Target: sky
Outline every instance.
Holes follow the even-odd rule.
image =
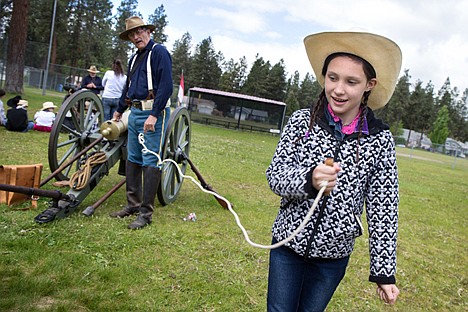
[[[403,62],[400,77],[408,68],[411,84],[420,79],[425,87],[430,81],[437,92],[449,76],[452,88],[457,87],[461,95],[468,85],[468,1],[463,0],[309,0],[227,0],[140,0],[137,9],[145,20],[162,4],[166,12],[168,24],[165,29],[168,39],[165,44],[171,53],[174,41],[181,39],[184,33],[189,32],[192,37],[192,49],[204,39],[211,37],[215,52],[221,51],[227,60],[232,58],[236,61],[245,56],[250,68],[257,54],[272,65],[283,59],[285,64],[288,78],[297,70],[302,80],[306,73],[313,74],[303,43],[303,38],[309,34],[326,31],[358,31],[371,32],[390,38],[400,46],[403,56]],[[114,14],[121,0],[112,0],[114,4]]]

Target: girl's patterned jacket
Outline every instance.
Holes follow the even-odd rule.
[[[329,157],[340,163],[341,170],[338,174],[337,184],[330,195],[322,198],[307,226],[292,240],[286,245],[300,255],[306,258],[318,257],[323,258],[341,258],[351,254],[356,238],[362,234],[361,219],[365,203],[369,237],[370,263],[370,281],[382,284],[394,284],[396,268],[396,245],[398,222],[398,177],[394,141],[387,125],[375,118],[373,112],[369,109],[366,117],[370,134],[362,134],[358,145],[358,133],[347,135],[341,140],[336,138],[324,116],[316,122],[310,134],[308,133],[310,109],[303,109],[295,112],[291,117],[282,134],[271,163],[266,172],[268,182],[272,190],[281,197],[281,206],[272,228],[273,236],[279,241],[288,237],[299,225],[311,207],[318,192],[312,185],[312,173],[315,167]]]

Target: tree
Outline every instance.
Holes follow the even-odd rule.
[[[0,38],[3,38],[5,33],[7,33],[8,27],[10,23],[11,15],[13,8],[13,0],[3,0],[1,1],[0,2]]]
[[[153,33],[153,40],[158,43],[163,44],[168,41],[167,40],[167,36],[168,35],[164,34],[164,30],[168,23],[167,18],[166,20],[167,16],[165,13],[164,5],[160,4],[162,5],[155,9],[154,14],[150,15],[148,19],[149,23],[155,25],[156,27]]]
[[[114,54],[115,58],[121,59],[124,64],[128,63],[128,59],[130,51],[132,50],[132,42],[121,40],[118,35],[126,30],[126,25],[125,20],[132,16],[139,16],[136,11],[138,0],[122,0],[121,5],[117,8],[117,12],[114,17],[115,23],[115,29],[113,37],[113,44]]]
[[[405,114],[407,114],[409,107],[410,92],[409,88],[410,84],[409,80],[410,78],[408,69],[406,69],[403,76],[399,78],[399,79],[394,92],[388,104],[381,109],[376,110],[376,115],[380,118],[386,121],[391,127],[395,128],[400,124],[400,120],[404,122],[403,118]],[[405,127],[408,125],[404,125]]]
[[[28,27],[28,14],[30,6],[29,0],[16,0],[13,5],[13,9],[12,14],[9,32],[9,38],[7,54],[6,80],[5,85],[5,91],[14,93],[23,94],[23,88],[24,66],[26,42]]]
[[[455,120],[452,120],[453,123],[452,128],[452,134],[454,138],[460,141],[464,142],[468,141],[468,107],[467,109],[468,101],[468,89],[465,89],[461,98],[461,99],[457,100],[455,104]]]
[[[257,54],[256,59],[253,64],[248,75],[245,83],[242,89],[242,92],[249,95],[260,97],[268,97],[268,80],[270,69],[270,63],[264,61],[264,59]]]
[[[286,93],[286,88],[287,84],[286,79],[286,72],[283,58],[273,66],[269,72],[267,82],[267,94],[263,97],[270,99],[278,101],[284,101]]]
[[[300,78],[299,73],[297,70],[292,77],[288,80],[287,88],[286,97],[285,101],[287,105],[286,110],[286,115],[289,116],[295,111],[299,109],[300,108],[299,103],[299,89],[300,91],[299,82]]]
[[[187,90],[193,85],[191,81],[191,76],[186,74],[190,73],[191,69],[192,58],[190,52],[192,44],[191,45],[192,36],[187,32],[182,35],[181,39],[175,40],[173,47],[172,54],[172,72],[173,80],[180,76],[182,72],[185,72],[184,77],[184,81],[185,89]]]
[[[300,108],[307,108],[316,102],[322,90],[322,88],[319,83],[314,77],[307,73],[305,77],[300,86],[299,95],[298,99]]]
[[[31,5],[28,20],[28,30],[26,50],[25,61],[25,65],[39,68],[46,68],[47,56],[51,31],[52,16],[54,1],[46,0],[32,0],[30,4]]]
[[[224,70],[221,76],[219,87],[221,91],[234,92],[240,93],[246,78],[247,64],[246,57],[239,58],[239,62],[235,62],[232,58],[227,62],[224,63]]]
[[[412,113],[408,113],[403,115],[403,119],[404,123],[409,130],[408,133],[408,137],[406,138],[406,142],[409,142],[410,140],[412,130],[418,130],[419,125],[420,121],[420,114],[423,110],[425,98],[425,92],[422,86],[422,81],[418,80],[416,83],[414,91],[410,95],[409,101],[410,109]]]
[[[448,109],[446,106],[442,106],[437,115],[437,117],[434,123],[433,129],[431,133],[430,134],[430,138],[433,144],[445,144],[445,142],[449,134],[449,127],[448,129],[449,117]]]
[[[222,59],[222,54],[215,52],[212,42],[211,37],[208,37],[199,44],[196,47],[190,72],[192,82],[195,86],[212,89],[217,89],[222,72],[219,64]]]

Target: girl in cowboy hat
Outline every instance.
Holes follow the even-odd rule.
[[[325,193],[307,226],[292,240],[281,248],[271,250],[268,285],[267,311],[323,311],[344,275],[356,238],[364,234],[361,218],[365,206],[369,236],[370,264],[369,280],[377,284],[377,292],[381,299],[390,304],[395,302],[399,292],[395,284],[399,193],[395,148],[389,127],[380,120],[375,118],[372,110],[385,106],[393,93],[401,67],[401,51],[394,42],[384,37],[368,33],[356,32],[326,32],[307,36],[304,41],[309,59],[316,76],[323,89],[318,99],[311,108],[296,111],[289,120],[284,130],[271,163],[267,170],[267,179],[272,190],[281,197],[281,206],[273,226],[273,242],[281,241],[289,236],[303,220],[324,182],[326,186]],[[328,158],[332,158],[334,163],[330,166],[323,163]]]
[[[47,132],[51,132],[54,121],[56,116],[53,110],[57,107],[52,103],[54,102],[44,102],[43,105],[42,110],[36,112],[35,117],[34,115],[35,124],[33,129],[38,131]]]

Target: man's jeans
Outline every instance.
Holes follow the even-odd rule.
[[[128,160],[135,164],[146,167],[153,167],[158,168],[158,158],[151,153],[142,153],[141,151],[143,147],[138,140],[139,133],[144,133],[144,123],[150,114],[151,111],[143,111],[132,107],[131,110],[128,121],[128,143],[127,141]],[[163,110],[155,125],[155,131],[147,131],[144,135],[145,144],[148,149],[156,153],[160,156],[165,135],[165,132],[170,114],[170,108],[168,107]]]

